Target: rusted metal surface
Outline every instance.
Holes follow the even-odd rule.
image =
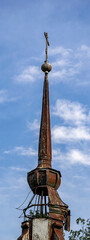
[[[70,210],[69,210],[64,214],[66,215],[65,218],[66,218],[65,225],[65,230],[70,231]]]
[[[57,191],[60,185],[61,181],[61,174],[58,170],[52,169],[51,163],[52,159],[51,138],[50,118],[49,105],[49,93],[48,76],[48,72],[50,72],[52,68],[50,64],[48,63],[47,58],[47,46],[49,45],[48,41],[48,37],[47,33],[45,33],[46,41],[46,60],[42,66],[41,68],[44,73],[45,71],[44,85],[43,90],[42,111],[41,117],[40,132],[39,138],[38,157],[38,167],[27,174],[27,180],[30,187],[34,194],[27,207],[23,210],[24,216],[25,218],[34,219],[35,217],[41,218],[39,219],[46,217],[46,220],[48,217],[50,229],[49,230],[49,240],[53,240],[57,239],[64,240],[63,231],[63,225],[65,228],[65,230],[69,231],[70,229],[70,212],[68,208],[68,205],[63,202],[60,197]],[[34,213],[30,215],[30,209],[34,209]],[[31,236],[30,239],[28,240],[31,240]],[[23,239],[21,238],[22,239],[17,239],[19,240]]]
[[[43,92],[43,96],[42,111],[41,122],[40,131],[39,142],[38,159],[38,166],[43,167],[51,167],[52,152],[51,149],[51,136],[50,121],[49,104],[49,95],[48,78],[48,73],[45,73],[44,85]]]
[[[46,204],[47,206],[46,201],[46,196],[44,196],[45,206],[45,214],[47,214],[47,207]]]
[[[27,179],[28,183],[34,194],[35,194],[39,195],[38,200],[38,202],[33,204],[29,204],[27,209],[33,207],[34,205],[34,211],[36,208],[36,210],[40,215],[40,217],[44,217],[45,215],[54,222],[55,222],[58,227],[62,229],[56,230],[55,229],[57,235],[59,235],[59,232],[61,237],[61,231],[63,234],[63,223],[65,227],[65,229],[69,231],[70,219],[68,207],[61,199],[58,194],[57,189],[59,188],[61,181],[61,173],[51,167],[52,154],[51,143],[51,135],[50,122],[49,101],[49,94],[48,77],[49,67],[50,67],[47,61],[45,61],[45,62],[42,66],[42,71],[46,72],[45,73],[44,84],[43,91],[42,112],[41,118],[40,133],[39,138],[38,159],[38,167],[32,171],[27,174]],[[46,202],[46,196],[48,196],[48,202]],[[62,240],[64,239],[62,234]]]
[[[18,240],[22,240],[22,236],[23,235],[19,236],[20,237],[16,239]]]
[[[41,210],[40,217],[43,217],[43,192],[42,190],[41,197]]]
[[[58,240],[56,239],[60,240],[64,240],[64,235],[62,229],[54,228],[53,234],[53,238],[51,239]]]
[[[60,187],[61,179],[61,174],[60,172],[55,170],[56,169],[48,168],[37,168],[32,171],[28,173],[27,178],[28,183],[33,192],[35,192],[35,191],[37,187],[37,191],[39,190],[38,187],[39,186],[40,186],[44,185],[53,187],[54,189],[58,189],[59,185]]]
[[[16,240],[31,240],[32,238],[31,236],[30,238],[31,228],[31,222],[30,221],[26,221],[21,224],[22,229],[22,233],[21,236]]]

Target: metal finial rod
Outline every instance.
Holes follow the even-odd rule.
[[[48,55],[48,46],[50,45],[48,39],[48,33],[44,32],[44,35],[46,39],[46,47],[45,51],[46,55],[46,61],[47,63]]]

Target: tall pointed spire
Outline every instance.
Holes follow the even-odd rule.
[[[22,235],[17,240],[29,239],[27,240],[38,239],[46,239],[53,240],[57,239],[64,240],[63,230],[63,226],[66,228],[64,229],[70,231],[70,211],[65,203],[61,199],[57,191],[60,185],[61,181],[61,175],[60,171],[56,170],[51,167],[52,152],[51,147],[51,134],[50,123],[49,100],[49,95],[48,76],[48,72],[50,72],[52,68],[48,61],[48,48],[49,44],[48,39],[48,34],[44,33],[46,40],[46,49],[45,51],[46,55],[46,59],[44,63],[41,67],[42,71],[45,73],[44,82],[43,93],[42,110],[39,141],[38,158],[38,166],[33,170],[27,173],[27,180],[30,187],[33,193],[33,195],[28,204],[26,208],[23,209],[24,221],[22,224]],[[28,219],[27,221],[24,220]]]
[[[47,46],[49,46],[48,38],[48,34],[46,33],[44,33],[46,40],[46,49],[45,51],[46,55],[46,59],[44,63],[41,68],[43,72],[45,72],[44,84],[43,91],[42,111],[41,119],[40,132],[39,141],[38,158],[38,166],[41,167],[51,167],[52,152],[51,147],[51,135],[50,120],[49,103],[49,93],[48,76],[48,72],[50,72],[52,68],[50,64],[48,63],[47,58],[48,60],[47,49],[48,51]]]

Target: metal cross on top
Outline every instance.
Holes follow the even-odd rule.
[[[44,35],[46,39],[46,51],[45,49],[46,57],[46,61],[47,63],[48,56],[47,51],[49,44],[50,46],[48,39],[48,33],[44,32]]]

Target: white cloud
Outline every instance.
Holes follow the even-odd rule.
[[[52,63],[52,67],[56,67],[61,66],[59,67],[67,66],[69,63],[67,59],[58,59],[58,60]]]
[[[27,125],[27,126],[29,130],[38,130],[40,127],[40,122],[39,124],[37,119],[36,118],[33,122],[29,122],[28,120]]]
[[[64,77],[68,74],[67,73],[66,69],[62,69],[58,71],[55,71],[51,72],[51,78],[55,78],[58,77],[63,80],[63,78],[66,78]]]
[[[84,57],[82,56],[90,58],[90,47],[89,47],[86,45],[81,45],[81,47],[77,49],[77,51],[76,56],[80,57]]]
[[[40,75],[41,71],[40,71],[39,67],[35,66],[30,66],[28,67],[24,70],[23,71],[21,74],[16,77],[16,81],[20,83],[27,83],[34,82],[36,78],[40,77]]]
[[[90,128],[88,128],[84,126],[73,128],[75,127],[63,127],[65,126],[59,127],[61,126],[55,126],[52,130],[52,137],[54,142],[59,143],[71,142],[75,141],[74,142],[83,140],[84,141],[90,141]]]
[[[52,62],[51,64],[53,68],[50,74],[53,82],[57,82],[59,81],[66,82],[70,81],[74,79],[74,84],[76,81],[76,84],[82,84],[86,82],[89,83],[88,75],[88,73],[90,77],[89,63],[90,51],[90,47],[89,47],[85,45],[81,45],[79,48],[75,49],[64,48],[63,46],[59,46],[54,48],[49,48],[49,56],[52,56]],[[41,78],[41,71],[39,67],[37,66],[29,66],[25,69],[15,78],[18,83],[27,83],[34,82],[37,78]],[[83,72],[84,70],[85,74],[85,79],[83,79],[82,71]],[[87,65],[86,63],[87,60]],[[82,78],[82,82],[81,80]]]
[[[53,153],[53,159],[59,162],[62,162],[63,165],[67,165],[68,162],[70,165],[71,165],[80,163],[78,164],[88,165],[89,167],[90,163],[90,151],[86,152],[88,153],[79,150],[79,149],[72,148],[74,149],[70,149],[66,152],[62,152],[58,149],[54,150]]]
[[[52,72],[50,73],[52,80],[56,82],[57,81],[59,80],[63,82],[66,81],[66,82],[72,80],[76,75],[77,77],[80,71],[81,66],[81,62],[80,61],[76,62],[76,60],[73,60],[72,57],[68,56],[64,56],[64,58],[63,56],[61,60],[61,57],[57,59],[52,64]]]
[[[80,163],[86,165],[90,165],[90,153],[84,153],[81,151],[77,149],[73,149],[68,153],[67,153],[66,157],[67,155],[67,160],[68,160],[73,164]]]
[[[11,150],[6,150],[5,149],[4,154],[8,154],[11,153]]]
[[[8,175],[7,173],[8,177],[6,176],[5,180],[4,178],[4,183],[2,187],[0,187],[0,192],[4,192],[6,189],[7,195],[8,198],[8,194],[7,190],[10,191],[8,190],[13,190],[11,191],[19,189],[23,189],[23,187],[26,187],[27,182],[25,177],[24,177],[17,175],[17,176],[16,178],[13,174],[13,177],[9,171],[9,173]],[[11,179],[9,176],[10,173]]]
[[[53,70],[50,74],[51,74],[51,78],[54,78],[55,82],[57,77],[58,78],[59,78],[61,82],[65,81],[63,80],[68,81],[68,78],[70,80],[72,78],[78,73],[78,68],[72,67],[70,67],[67,69],[64,68],[58,71],[57,70]],[[58,82],[58,79],[57,80]]]
[[[90,47],[85,46],[87,45],[82,45],[80,49],[82,51],[90,51]]]
[[[15,147],[14,151],[18,153],[19,155],[26,156],[36,156],[37,155],[37,151],[35,150],[31,147],[25,149],[25,148],[21,146],[19,147]]]
[[[22,177],[22,176],[18,178],[14,187],[17,188],[23,189],[22,188],[26,187],[27,182],[25,177]]]
[[[26,171],[24,172],[29,171],[25,168],[19,167],[11,166],[10,169],[14,171],[21,172]]]
[[[89,69],[90,63],[90,47],[86,45],[82,45],[78,48],[74,49],[67,49],[61,46],[56,47],[54,48],[50,48],[49,51],[49,55],[52,56],[52,61],[53,59],[52,66],[52,70],[50,74],[53,82],[59,82],[57,81],[65,82],[69,82],[74,79],[74,83],[82,85],[86,83],[86,84],[90,84],[90,67]],[[83,77],[84,75],[85,77],[85,78]],[[86,63],[87,61],[87,65]]]
[[[26,148],[21,146],[18,146],[14,148],[11,150],[10,150],[6,151],[8,150],[4,151],[4,154],[17,153],[18,155],[25,156],[37,156],[37,151],[35,150],[31,147]]]
[[[0,103],[2,103],[6,101],[7,101],[7,90],[3,89],[1,90],[0,91]]]
[[[76,179],[79,179],[84,180],[88,178],[86,176],[78,175],[76,175],[72,176]]]
[[[68,100],[64,99],[58,99],[56,102],[55,107],[53,107],[52,112],[52,114],[61,118],[64,120],[64,123],[62,123],[62,125],[63,126],[57,125],[52,128],[52,137],[54,142],[59,143],[65,143],[63,144],[70,142],[89,141],[90,141],[90,130],[89,126],[90,118],[90,112],[88,108],[87,110],[87,107],[83,105],[78,102],[72,102]],[[31,130],[35,130],[35,131],[39,129],[40,125],[37,120],[36,118],[32,123],[28,122],[27,125],[28,129]],[[66,127],[65,125],[66,123]],[[64,124],[64,127],[63,125]]]
[[[55,47],[57,48],[50,49],[50,55],[53,56],[58,55],[58,58],[53,60],[55,61],[53,62],[52,63],[52,72],[50,74],[52,79],[54,79],[54,81],[58,81],[58,79],[61,81],[67,81],[69,78],[69,80],[78,73],[78,64],[76,63],[75,62],[73,66],[73,62],[72,57],[73,50],[71,49],[66,49],[61,46],[59,47]]]
[[[76,164],[90,165],[90,152],[88,147],[88,143],[90,140],[90,111],[87,107],[83,105],[78,102],[71,102],[67,100],[59,99],[56,102],[55,107],[53,107],[53,114],[59,117],[63,120],[62,126],[60,126],[60,124],[53,127],[52,132],[52,137],[54,142],[60,144],[58,143],[66,144],[66,146],[68,149],[68,151],[64,150],[64,152],[62,152],[58,149],[54,150],[53,152],[53,156],[56,161],[61,161],[63,166],[64,164],[62,163],[69,163],[69,165]],[[72,144],[72,147],[69,145]],[[77,147],[78,145],[78,149]]]
[[[53,48],[49,48],[49,55],[52,56],[60,54],[61,55],[65,57],[69,55],[72,51],[72,49],[65,49],[64,47],[60,46]]]
[[[8,91],[6,89],[2,89],[1,91],[0,89],[0,104],[7,102],[13,102],[18,100],[20,98],[18,97],[14,97],[8,96]]]
[[[78,102],[72,102],[68,100],[64,99],[58,99],[56,102],[55,107],[53,107],[53,114],[61,118],[66,122],[71,123],[78,125],[80,124],[80,125],[90,121],[90,110],[89,110],[83,105]]]
[[[56,102],[55,107],[53,107],[53,112],[52,110],[53,115],[60,117],[63,121],[64,119],[64,126],[62,126],[58,125],[53,127],[52,131],[52,135],[54,142],[60,143],[63,142],[63,143],[68,142],[84,141],[90,141],[90,129],[89,125],[90,119],[90,111],[87,107],[83,105],[78,102],[73,102],[63,99],[58,99]],[[65,125],[66,123],[66,127]]]

